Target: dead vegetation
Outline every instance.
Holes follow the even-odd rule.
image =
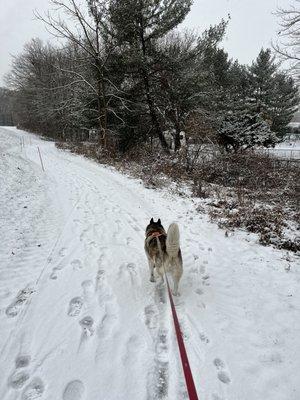
[[[281,160],[258,154],[254,152],[238,154],[221,155],[207,163],[200,165],[194,175],[194,195],[210,199],[207,203],[211,220],[217,222],[219,227],[228,230],[239,228],[245,229],[246,231],[258,234],[260,243],[264,245],[272,245],[278,248],[296,252],[300,250],[299,224],[300,176],[300,163],[287,160]]]

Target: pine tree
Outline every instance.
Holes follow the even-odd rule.
[[[297,110],[299,103],[299,98],[298,89],[295,84],[292,78],[287,76],[282,73],[277,73],[274,79],[274,95],[271,100],[270,105],[270,112],[272,123],[271,127],[272,131],[277,132],[279,136],[283,136],[287,130],[287,126],[292,119],[294,114]]]
[[[256,60],[254,61],[249,69],[252,96],[251,100],[254,113],[261,113],[265,119],[270,119],[270,104],[274,95],[275,83],[274,79],[278,66],[275,62],[275,59],[272,55],[270,49],[261,49],[261,50]]]
[[[259,114],[253,115],[244,112],[242,113],[234,113],[232,112],[225,117],[218,131],[219,139],[219,143],[228,151],[232,150],[236,152],[240,150],[245,150],[254,147],[262,146],[267,147],[274,146],[278,141],[274,132],[271,131],[268,123],[261,118]]]
[[[291,120],[296,110],[296,106],[299,102],[298,90],[292,78],[279,71],[279,67],[271,53],[270,49],[262,50],[255,61],[249,69],[250,92],[249,110],[253,114],[257,113],[261,115],[263,119],[269,123],[272,131],[276,132],[278,136],[282,136],[285,132],[288,124]]]
[[[225,105],[227,110],[232,110],[243,112],[250,112],[251,106],[251,99],[250,80],[249,73],[246,66],[242,65],[236,60],[236,61],[232,63],[228,72],[229,87],[227,89],[227,100]]]

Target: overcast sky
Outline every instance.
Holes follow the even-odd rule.
[[[278,29],[278,18],[273,14],[278,7],[288,7],[294,0],[195,0],[191,10],[183,25],[197,30],[201,32],[210,25],[218,23],[223,18],[230,14],[231,18],[223,45],[231,58],[237,59],[242,63],[250,63],[257,55],[261,47],[269,47],[272,39],[276,39],[276,33]],[[18,54],[22,49],[24,43],[35,37],[39,37],[44,40],[52,39],[45,30],[42,23],[34,18],[33,10],[37,9],[40,13],[44,13],[49,7],[49,0],[0,0],[0,84],[3,84],[2,76],[9,70],[11,61],[11,54]]]

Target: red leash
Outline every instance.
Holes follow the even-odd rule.
[[[178,319],[169,284],[168,279],[166,273],[165,273],[168,291],[170,303],[172,311],[173,319],[180,353],[182,365],[185,377],[186,385],[190,400],[198,400],[198,398],[194,382],[187,355]]]

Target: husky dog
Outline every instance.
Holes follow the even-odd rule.
[[[150,281],[155,283],[154,273],[154,269],[162,279],[162,283],[164,280],[164,271],[170,271],[172,275],[174,284],[174,288],[173,295],[179,295],[178,290],[178,284],[183,272],[182,258],[179,241],[179,229],[177,223],[172,223],[169,227],[167,233],[165,232],[160,219],[155,223],[152,217],[146,229],[145,236],[146,234],[145,243],[145,251],[148,259],[150,271]]]

